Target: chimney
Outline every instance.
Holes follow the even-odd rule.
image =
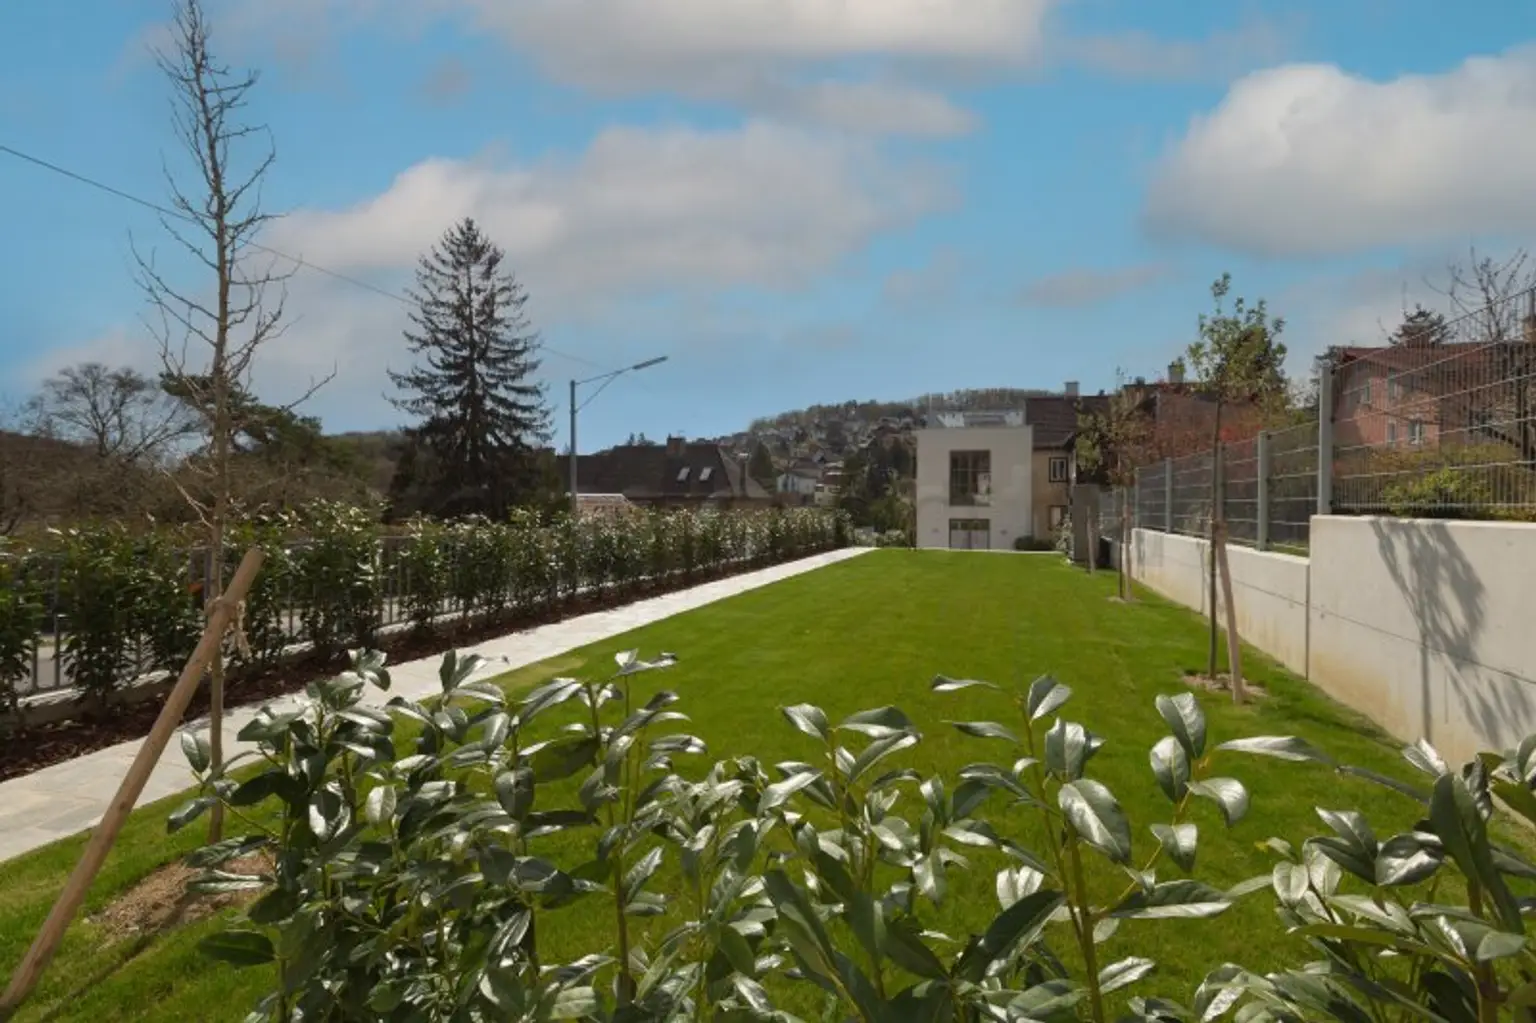
[[[1064,385],[1064,392],[1066,396],[1075,398],[1079,396],[1079,381],[1066,381]]]
[[[669,458],[676,458],[681,457],[685,454],[686,446],[686,442],[685,438],[681,436],[669,435],[667,439],[666,449]]]
[[[1172,384],[1178,385],[1183,383],[1184,373],[1184,366],[1182,360],[1175,360],[1168,365],[1168,381]]]

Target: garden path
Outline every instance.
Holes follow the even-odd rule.
[[[489,659],[481,676],[505,673],[729,597],[856,556],[868,548],[847,548],[707,583],[686,589],[500,637],[463,650]],[[0,783],[0,862],[94,826],[105,811],[143,740],[133,740]],[[439,655],[390,666],[391,692],[371,694],[380,706],[395,694],[416,700],[439,693]],[[177,742],[172,742],[155,768],[139,801],[146,804],[188,788],[194,782]],[[256,713],[258,705],[231,709],[224,720],[225,754],[232,757],[248,748],[234,736]],[[190,723],[192,728],[207,729],[206,717]]]

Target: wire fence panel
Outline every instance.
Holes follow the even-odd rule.
[[[1198,536],[1207,535],[1211,516],[1213,461],[1209,451],[1170,461],[1172,479],[1172,532]]]
[[[1139,467],[1136,472],[1134,522],[1142,528],[1168,532],[1169,525],[1166,500],[1168,475],[1163,464]]]
[[[1261,539],[1260,472],[1260,448],[1258,436],[1244,440],[1228,442],[1221,447],[1221,471],[1223,511],[1230,540],[1257,547]]]
[[[1334,458],[1333,512],[1343,514],[1377,514],[1425,518],[1502,519],[1536,521],[1536,316],[1513,317],[1484,309],[1454,322],[1415,343],[1339,350],[1333,372]]]
[[[1267,488],[1265,504],[1268,546],[1278,550],[1304,553],[1308,548],[1311,516],[1317,512],[1318,498],[1319,447],[1318,424],[1314,421],[1271,432],[1267,435]]]

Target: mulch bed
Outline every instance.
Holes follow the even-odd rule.
[[[188,891],[189,884],[205,872],[178,860],[153,872],[88,919],[102,929],[102,936],[109,943],[132,939],[146,939],[172,928],[196,921],[233,906],[249,903],[261,895],[262,888],[212,894]],[[258,874],[271,872],[273,862],[265,854],[235,859],[221,865],[219,869],[236,874]]]
[[[389,664],[404,663],[580,615],[622,606],[643,598],[692,587],[713,580],[758,569],[762,565],[752,564],[738,568],[696,573],[685,579],[578,596],[553,607],[444,627],[424,636],[407,630],[381,636],[376,646],[388,653]],[[157,698],[112,705],[104,713],[84,711],[77,718],[0,735],[0,782],[149,734],[164,702]],[[345,668],[345,659],[323,663],[311,657],[288,661],[262,673],[231,679],[226,694],[226,708],[259,704],[302,689],[313,680],[334,675]],[[183,720],[194,720],[208,713],[209,693],[204,686],[194,696]]]

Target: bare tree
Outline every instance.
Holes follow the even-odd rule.
[[[88,362],[66,368],[44,382],[41,391],[27,402],[27,410],[38,434],[87,446],[99,459],[146,465],[160,463],[174,441],[189,434],[195,423],[186,406],[167,395],[157,382],[128,367],[112,368],[98,362]]]
[[[141,283],[151,307],[150,325],[157,337],[167,379],[179,387],[185,403],[199,418],[208,443],[178,485],[206,528],[209,562],[205,593],[210,604],[224,592],[224,538],[233,513],[235,435],[242,429],[238,396],[247,392],[256,352],[282,333],[286,279],[291,275],[256,243],[257,234],[274,217],[262,211],[259,189],[276,156],[266,129],[241,122],[241,116],[259,76],[253,72],[235,74],[210,49],[210,27],[200,0],[176,0],[170,47],[155,53],[158,66],[172,87],[172,121],[180,144],[195,169],[193,189],[185,188],[167,171],[173,217],[162,217],[162,227],[209,272],[196,289],[182,290],[167,281],[152,258],[136,252]],[[221,652],[210,664],[210,741],[213,770],[221,769],[225,661]],[[219,840],[223,821],[216,808],[210,823],[210,840]],[[194,367],[189,348],[202,353]],[[254,159],[245,159],[249,146],[257,148]]]
[[[1486,433],[1518,449],[1522,463],[1536,466],[1536,270],[1526,250],[1518,248],[1503,261],[1480,255],[1474,246],[1466,264],[1453,263],[1448,266],[1446,285],[1440,290],[1451,306],[1454,322],[1450,330],[1466,342],[1487,346],[1490,378],[1471,382],[1469,387],[1480,391],[1475,400],[1492,414]]]

